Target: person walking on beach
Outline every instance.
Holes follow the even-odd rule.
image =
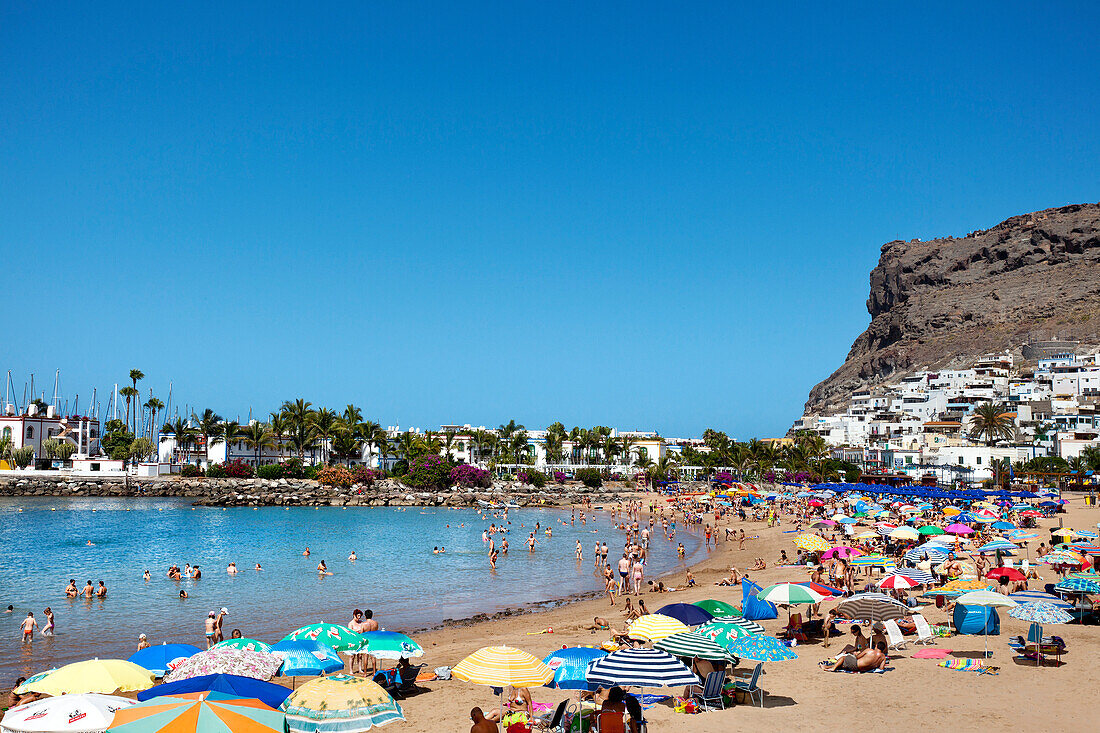
[[[23,643],[30,643],[33,639],[34,630],[38,628],[37,621],[34,619],[33,612],[28,612],[27,618],[24,621],[21,626],[22,630],[22,639]]]
[[[631,568],[631,564],[626,552],[624,552],[618,563],[619,582],[618,585],[618,594],[622,595],[627,588],[628,576]]]

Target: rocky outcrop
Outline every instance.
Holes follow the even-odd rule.
[[[1030,338],[1065,338],[1088,344],[1100,344],[1100,204],[1080,204],[1045,210],[1008,219],[994,227],[958,238],[890,242],[882,246],[879,263],[871,272],[867,307],[872,319],[868,328],[856,339],[843,365],[811,390],[805,409],[806,414],[821,414],[845,405],[852,392],[923,369],[935,369],[968,362],[979,355],[1017,349]]]

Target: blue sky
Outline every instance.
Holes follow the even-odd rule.
[[[19,391],[32,371],[49,392],[56,367],[68,399],[107,389],[137,366],[162,400],[173,382],[173,402],[244,418],[297,396],[340,409],[350,400],[383,425],[434,427],[446,422],[605,425],[684,436],[713,426],[740,438],[781,434],[800,413],[809,388],[840,365],[853,339],[866,327],[868,275],[885,241],[966,233],[1023,212],[1100,198],[1100,62],[1094,46],[1100,11],[1095,3],[1055,4],[1038,11],[1017,3],[828,6],[807,4],[509,3],[284,4],[5,4],[0,10],[0,297],[6,324],[0,369],[11,369]]]

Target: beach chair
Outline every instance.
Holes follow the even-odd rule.
[[[916,630],[916,635],[915,644],[928,645],[935,643],[935,636],[929,624],[922,614],[917,613],[912,615]]]
[[[691,688],[690,692],[692,697],[699,700],[702,704],[704,711],[708,711],[713,708],[724,709],[724,701],[722,692],[725,685],[726,675],[725,671],[716,671],[708,674],[703,686],[696,685]]]
[[[375,675],[374,681],[379,684],[394,698],[404,698],[410,693],[415,693],[421,691],[416,684],[417,677],[425,665],[410,666],[404,673],[397,672],[393,683],[389,682],[388,677],[381,672]]]
[[[889,619],[883,622],[883,626],[886,633],[889,648],[894,649],[906,649],[906,644],[899,626],[895,619]]]
[[[735,679],[733,684],[735,691],[744,693],[748,695],[751,701],[759,697],[759,707],[763,707],[763,701],[764,691],[759,685],[759,679],[763,669],[763,663],[758,663],[753,670],[750,677],[746,678]]]
[[[802,614],[793,614],[790,618],[788,625],[776,635],[778,637],[788,639],[796,639],[801,642],[805,642],[809,639],[802,629],[803,623]]]
[[[596,729],[597,733],[626,733],[626,716],[622,713],[612,711],[600,712],[596,719]]]
[[[510,725],[505,729],[507,733],[532,733],[532,728],[527,723],[517,722]]]
[[[544,730],[548,731],[548,733],[565,733],[568,729],[568,720],[569,716],[566,714],[570,707],[570,699],[565,699],[557,706],[551,715],[542,719],[542,722],[545,726]]]

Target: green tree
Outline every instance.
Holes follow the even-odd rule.
[[[129,376],[132,382],[133,395],[139,398],[140,394],[137,388],[137,382],[145,377],[144,373],[139,369],[131,369],[129,372]],[[132,432],[136,435],[138,431],[137,420],[138,406],[135,400]]]
[[[991,402],[987,402],[976,407],[970,421],[970,427],[969,436],[973,439],[983,439],[988,447],[1002,439],[1012,439],[1015,435],[1015,427],[1014,422],[1007,409]]]
[[[188,450],[194,435],[194,431],[188,423],[182,419],[177,417],[174,422],[165,424],[162,429],[163,434],[173,436],[175,443],[174,451],[177,455],[178,462],[185,464]]]
[[[276,447],[273,438],[273,433],[267,425],[258,421],[254,421],[243,430],[241,437],[247,446],[254,450],[255,464],[257,468],[260,466],[260,454],[263,449]]]
[[[135,399],[135,398],[139,397],[139,391],[134,387],[126,387],[120,388],[118,392],[120,396],[125,397],[126,401],[125,426],[129,426],[131,423],[131,406]]]
[[[311,421],[320,440],[321,454],[322,462],[327,463],[328,459],[327,453],[330,440],[335,433],[340,420],[339,416],[332,410],[325,408],[321,408],[312,414]]]
[[[150,412],[150,427],[148,437],[152,440],[154,431],[157,424],[157,417],[160,411],[164,409],[165,405],[161,400],[155,397],[151,397],[143,406]]]

